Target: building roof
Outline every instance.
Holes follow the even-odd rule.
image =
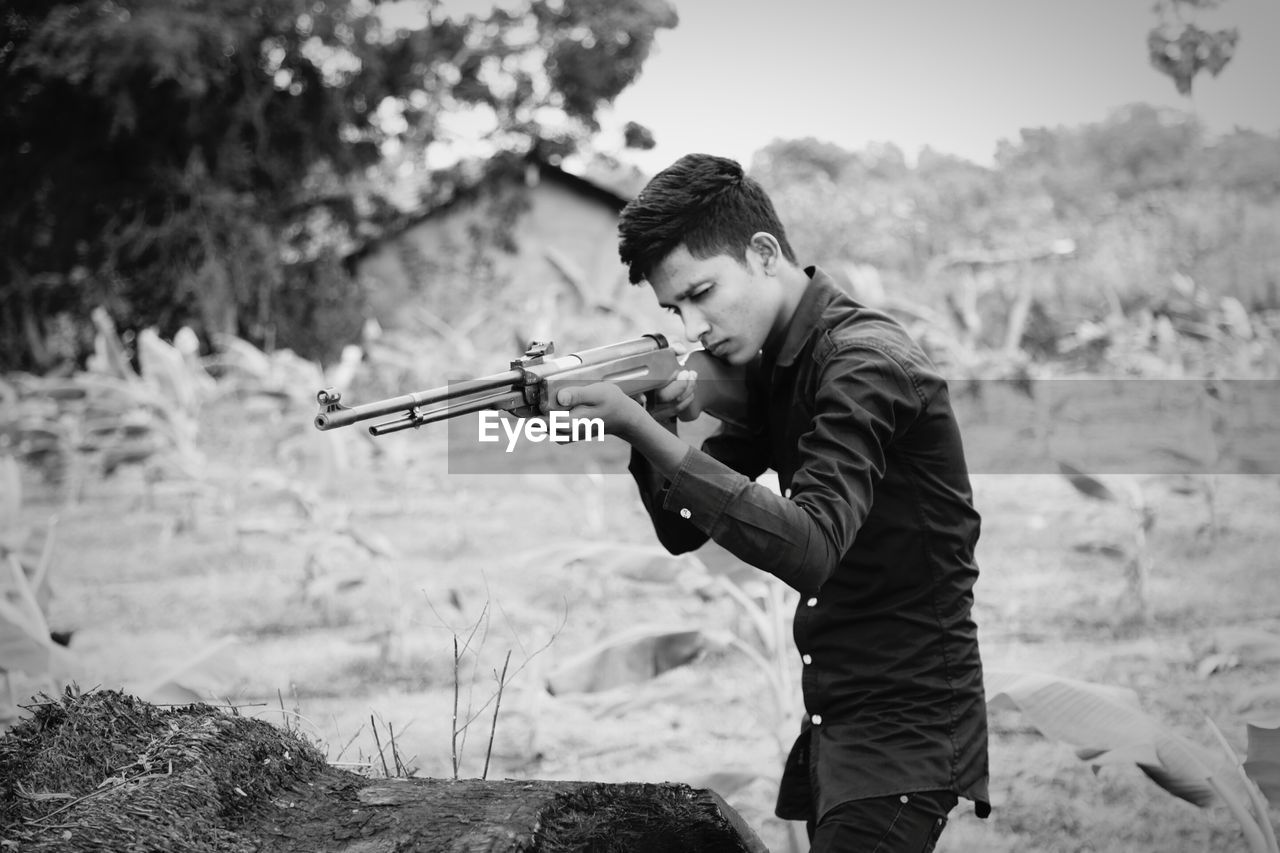
[[[483,170],[480,176],[453,190],[445,200],[421,206],[390,223],[378,234],[367,239],[345,257],[343,262],[349,270],[381,243],[394,238],[422,223],[446,213],[457,205],[472,199],[505,178],[514,178],[523,167],[525,185],[536,186],[543,181],[559,184],[587,198],[601,203],[617,213],[637,195],[648,179],[635,167],[612,167],[602,164],[593,164],[586,175],[572,173],[540,157],[528,157],[522,162],[504,158],[494,158]],[[405,192],[420,195],[430,176],[424,175],[422,180],[414,182]]]

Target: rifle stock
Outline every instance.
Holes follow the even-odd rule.
[[[341,395],[330,387],[317,393],[320,410],[313,421],[317,429],[325,431],[384,416],[397,416],[369,427],[370,435],[379,436],[483,410],[505,411],[520,417],[544,414],[554,407],[559,389],[604,381],[616,384],[630,397],[660,388],[675,378],[681,369],[696,369],[700,375],[693,407],[680,417],[691,420],[703,411],[734,424],[745,422],[745,389],[740,372],[697,350],[681,361],[662,334],[649,334],[642,337],[555,357],[553,342],[533,343],[521,358],[511,362],[509,371],[350,407],[341,404]],[[655,417],[671,416],[674,406],[664,411],[651,408]]]

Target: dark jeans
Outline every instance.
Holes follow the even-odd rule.
[[[928,791],[845,802],[833,807],[816,826],[811,820],[807,825],[811,842],[810,853],[931,853],[947,822],[947,815],[957,802],[957,797],[949,791]]]

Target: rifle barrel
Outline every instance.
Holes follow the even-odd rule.
[[[343,409],[318,414],[315,419],[316,429],[326,430],[349,425],[363,420],[404,411],[482,392],[503,388],[511,388],[524,380],[520,370],[511,370],[504,373],[453,383],[449,385]]]
[[[448,405],[419,414],[411,411],[399,419],[370,426],[368,432],[375,437],[405,429],[412,428],[458,416],[488,409],[505,410],[524,403],[524,396],[522,391],[509,391],[499,394],[490,394],[454,405]]]

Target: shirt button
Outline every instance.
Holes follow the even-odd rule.
[[[823,719],[820,714],[813,714],[811,717],[811,723],[814,725],[821,725]]]
[[[802,657],[802,662],[806,665],[812,664],[812,657],[808,654],[803,654]]]
[[[689,519],[691,516],[691,511],[687,508],[682,508],[679,512],[680,516],[685,519]]]
[[[789,499],[790,498],[792,494],[792,490],[789,488],[787,488],[784,493],[784,497]]]
[[[816,597],[811,597],[806,601],[807,606],[812,607],[816,606],[818,601]]]
[[[900,802],[903,804],[907,804],[909,801],[909,797],[906,795],[901,795],[900,798]]]

